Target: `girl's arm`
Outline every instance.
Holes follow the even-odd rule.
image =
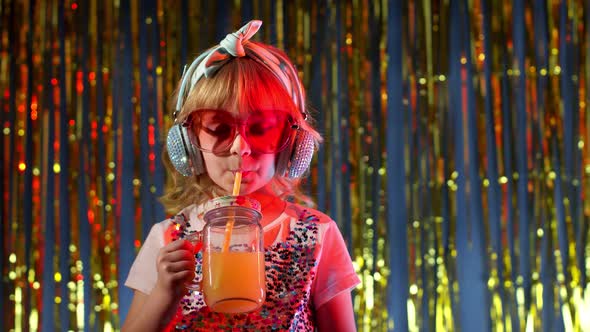
[[[136,290],[127,317],[121,331],[127,332],[140,331],[161,331],[166,329],[170,324],[176,312],[178,304],[187,291],[185,283],[194,277],[194,264],[195,264],[192,245],[187,241],[174,241],[160,249],[156,264],[157,266],[158,278],[155,286],[149,295]]]
[[[356,332],[356,326],[352,304],[352,301],[350,292],[341,292],[341,293],[316,309],[316,314],[318,326],[318,332],[327,331]]]
[[[175,300],[166,294],[160,294],[153,292],[148,295],[136,290],[125,322],[122,328],[122,332],[141,331],[163,331],[170,323],[176,310],[177,304]]]

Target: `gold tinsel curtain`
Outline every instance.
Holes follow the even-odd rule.
[[[583,0],[557,1],[440,1],[296,0],[170,1],[158,0],[72,1],[0,0],[0,110],[2,171],[0,320],[3,330],[84,330],[117,331],[130,303],[132,293],[121,284],[150,226],[166,217],[157,202],[165,176],[160,160],[163,137],[172,120],[168,100],[186,62],[253,17],[265,22],[257,38],[285,49],[299,67],[318,126],[325,138],[306,186],[321,208],[339,222],[362,283],[353,293],[359,331],[412,330],[439,331],[590,331],[590,271],[589,218],[590,119],[587,115],[590,72],[590,5]]]

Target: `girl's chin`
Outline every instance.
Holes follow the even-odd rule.
[[[248,183],[242,183],[240,186],[239,195],[246,195],[250,194],[255,191],[253,187]],[[228,196],[229,195],[233,195],[233,183],[232,186],[224,188]]]

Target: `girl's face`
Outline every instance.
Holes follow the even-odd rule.
[[[194,112],[191,116],[190,126],[195,140],[194,144],[201,150],[207,172],[211,179],[228,194],[232,194],[235,174],[238,171],[242,172],[242,180],[240,188],[240,194],[245,195],[255,192],[269,183],[275,174],[275,165],[276,155],[287,146],[292,132],[292,121],[287,112],[272,110],[258,110],[240,114],[233,113],[223,110],[200,109]]]
[[[224,190],[228,194],[232,194],[235,174],[238,170],[242,172],[242,179],[240,189],[240,194],[245,195],[253,193],[262,188],[271,181],[275,173],[275,154],[265,154],[253,153],[248,145],[239,134],[235,139],[230,151],[232,154],[219,156],[209,152],[202,152],[207,172],[212,181]]]
[[[239,57],[223,65],[213,77],[201,80],[195,85],[183,106],[184,123],[193,134],[193,145],[201,151],[207,172],[212,181],[230,195],[233,190],[234,175],[238,171],[242,172],[241,194],[250,194],[267,185],[275,176],[275,163],[278,153],[289,145],[294,131],[292,127],[303,120],[290,95],[273,73],[257,61],[248,57]]]

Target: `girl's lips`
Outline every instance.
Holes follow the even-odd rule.
[[[243,171],[242,174],[242,182],[248,182],[250,178],[250,175],[253,173],[250,171]]]
[[[243,177],[245,175],[251,173],[254,171],[238,170],[230,170],[230,172],[234,174],[234,177],[237,172],[241,172]]]
[[[242,182],[248,182],[251,174],[255,172],[252,171],[240,171],[242,174]],[[235,174],[240,170],[234,170],[232,171],[231,171],[235,179]]]

